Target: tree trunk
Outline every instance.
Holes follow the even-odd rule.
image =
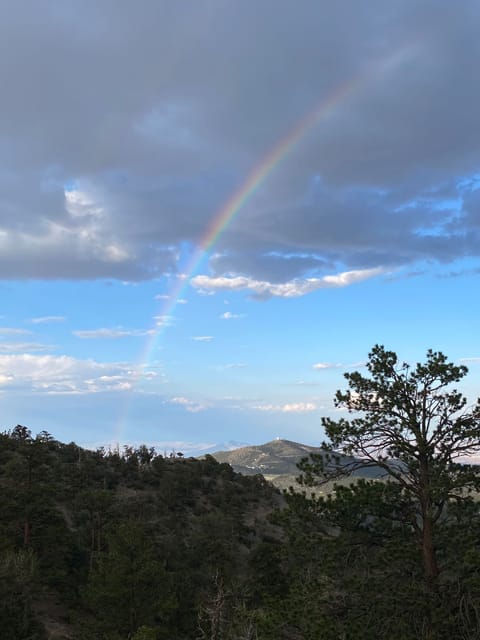
[[[27,518],[24,523],[23,532],[24,533],[23,538],[23,542],[24,546],[28,546],[30,541],[30,523],[28,518]]]
[[[420,499],[421,505],[422,526],[421,533],[421,551],[425,577],[430,584],[435,582],[439,573],[437,563],[433,537],[434,537],[434,524],[432,515],[431,488],[430,484],[429,461],[425,453],[420,460],[420,473],[421,495]],[[426,445],[422,441],[422,448]]]
[[[422,557],[425,575],[429,583],[435,582],[439,574],[435,549],[433,542],[433,522],[429,507],[427,507],[422,514],[423,519],[422,542]]]

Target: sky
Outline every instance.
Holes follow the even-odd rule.
[[[260,443],[279,437],[317,445],[323,439],[321,416],[334,415],[334,390],[345,387],[344,372],[363,369],[371,347],[378,343],[397,352],[401,361],[422,362],[429,347],[470,368],[462,388],[473,404],[480,391],[479,297],[480,257],[480,88],[477,69],[480,56],[480,6],[477,0],[383,0],[359,1],[288,0],[1,0],[0,9],[0,402],[3,431],[19,423],[86,446],[145,442],[159,447],[198,451],[230,443]]]

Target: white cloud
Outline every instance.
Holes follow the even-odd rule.
[[[28,277],[29,271],[34,278],[84,278],[112,276],[120,279],[124,278],[135,279],[140,272],[135,251],[130,250],[128,236],[118,227],[114,228],[111,209],[102,205],[104,198],[92,188],[92,195],[88,194],[88,186],[81,191],[65,191],[60,202],[60,189],[56,186],[54,202],[50,203],[54,211],[45,211],[43,215],[39,211],[41,196],[38,204],[28,206],[36,213],[29,226],[23,225],[6,230],[4,234],[0,234],[1,261],[4,265],[9,263],[11,276],[21,278]],[[171,251],[158,252],[160,262]],[[171,256],[165,262],[170,262]],[[23,179],[18,177],[17,182]]]
[[[171,295],[169,294],[158,294],[154,296],[155,301],[156,300],[171,300],[173,299]],[[180,298],[176,300],[176,304],[180,304],[183,305],[188,303],[188,300],[184,298]]]
[[[173,404],[177,404],[183,406],[187,411],[191,413],[195,413],[206,410],[208,407],[207,405],[199,403],[185,397],[180,396],[171,398],[169,402]]]
[[[145,370],[147,371],[143,371],[141,375],[146,379],[154,379],[158,377],[158,372],[150,370]]]
[[[4,342],[0,342],[0,353],[11,353],[9,354],[17,353],[15,354],[24,353],[46,351],[53,350],[51,349],[55,348],[50,345],[46,345],[38,343]]]
[[[244,314],[237,314],[227,311],[220,315],[220,318],[223,319],[227,320],[234,319],[238,319],[244,317]]]
[[[149,335],[153,335],[157,332],[153,329],[146,330],[115,328],[98,328],[100,329],[88,330],[78,330],[71,332],[77,337],[83,339],[115,339],[127,337],[144,337]]]
[[[32,332],[26,329],[18,328],[4,327],[0,327],[0,335],[14,335],[29,334]]]
[[[173,325],[175,321],[175,317],[171,315],[156,315],[158,316],[154,316],[154,319],[157,327],[163,328],[172,326]]]
[[[320,370],[333,369],[342,368],[343,366],[342,364],[338,363],[319,362],[319,363],[314,364],[313,363],[312,368],[316,370]]]
[[[127,249],[118,243],[111,243],[111,238],[105,231],[104,226],[109,219],[109,215],[104,207],[96,201],[95,197],[85,191],[77,190],[65,191],[65,200],[66,208],[72,219],[84,225],[77,237],[83,242],[90,243],[90,249],[95,251],[102,261],[109,263],[118,263],[127,262],[132,257]]]
[[[47,355],[18,354],[14,355],[0,355],[0,390],[41,393],[84,394],[104,392],[132,390],[137,382],[150,376],[150,372],[144,372],[142,367],[136,368],[127,363],[104,363],[91,360],[80,360],[64,355],[59,356]]]
[[[192,336],[190,339],[194,341],[203,342],[210,342],[215,338],[212,336]]]
[[[245,363],[242,362],[238,363],[230,363],[222,365],[217,366],[216,369],[219,371],[229,370],[236,369],[242,369],[247,367],[248,365]]]
[[[282,411],[286,413],[297,413],[310,412],[316,410],[317,406],[313,403],[289,403],[282,406]]]
[[[317,405],[313,403],[309,402],[300,402],[296,403],[289,403],[281,405],[268,404],[254,405],[253,409],[266,412],[298,413],[302,413],[315,411],[317,409]]]
[[[320,362],[312,365],[312,368],[316,370],[342,369],[361,367],[365,366],[365,362],[357,362],[348,364],[342,363],[338,363]]]
[[[214,290],[210,290],[199,288],[197,288],[197,293],[202,296],[213,296],[215,295],[215,291]]]
[[[42,316],[44,317],[39,317],[30,319],[30,322],[34,324],[55,323],[60,323],[65,321],[67,317],[63,316]]]
[[[192,286],[201,290],[248,290],[253,292],[254,296],[259,298],[278,297],[290,298],[303,296],[319,289],[343,287],[384,274],[386,270],[380,267],[370,269],[347,271],[338,274],[325,276],[321,278],[310,278],[302,280],[293,280],[283,283],[274,283],[254,279],[246,276],[218,277],[212,277],[205,275],[194,276],[191,281]]]

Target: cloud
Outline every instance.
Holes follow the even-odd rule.
[[[239,273],[255,273],[256,279],[276,283],[280,283],[290,279],[330,268],[334,268],[334,264],[317,255],[313,252],[287,253],[276,251],[264,251],[261,247],[250,249],[246,246],[239,250],[229,250],[224,253],[214,255],[210,261],[211,270],[216,274]]]
[[[267,404],[262,404],[253,406],[252,408],[260,411],[271,412],[294,413],[303,413],[315,411],[317,409],[317,405],[313,403],[309,402],[295,402],[281,405]]]
[[[50,345],[40,344],[41,343],[27,342],[24,343],[20,342],[0,342],[0,353],[13,353],[18,354],[34,352],[49,351],[53,349],[54,347]]]
[[[32,332],[31,331],[24,329],[20,328],[4,327],[0,327],[0,335],[16,335],[29,334]]]
[[[171,315],[156,315],[158,316],[154,316],[154,319],[157,327],[162,328],[168,327],[172,326],[175,322],[175,317]]]
[[[156,300],[169,300],[173,301],[173,297],[169,294],[158,294],[154,296],[155,301]],[[175,304],[178,304],[183,305],[188,304],[188,300],[184,298],[179,298],[175,300]],[[184,279],[183,275],[179,275],[178,277],[182,277],[182,279]]]
[[[289,403],[291,404],[286,404],[282,406],[282,411],[286,413],[297,413],[310,412],[316,410],[316,404],[312,403]]]
[[[215,338],[212,336],[192,336],[190,339],[194,341],[203,342],[210,342]]]
[[[312,368],[316,370],[322,370],[331,369],[342,368],[343,366],[342,364],[326,363],[320,362],[315,364],[314,365],[313,363]]]
[[[42,317],[32,318],[31,317],[30,322],[34,324],[59,323],[67,321],[65,316],[44,316]]]
[[[192,278],[191,283],[195,288],[207,290],[245,290],[252,291],[255,297],[263,298],[274,297],[290,298],[303,296],[319,289],[339,287],[344,287],[385,273],[384,269],[380,267],[370,269],[344,272],[334,275],[328,275],[321,278],[310,278],[306,280],[296,280],[284,283],[273,283],[255,280],[246,276],[226,277],[212,277],[204,275],[199,275]],[[225,312],[221,317],[226,318],[236,317],[229,312]]]
[[[225,320],[238,319],[244,317],[244,314],[237,314],[227,311],[220,315],[220,318]]]
[[[72,332],[74,336],[83,339],[116,339],[128,337],[143,337],[156,334],[156,330],[152,329],[146,330],[133,329],[115,328],[98,328],[100,329],[86,330],[76,330]]]
[[[480,88],[471,78],[471,61],[480,57],[477,0],[465,0],[453,9],[451,0],[403,1],[331,4],[308,1],[277,9],[276,3],[190,3],[187,12],[180,2],[170,4],[167,20],[162,2],[143,0],[141,11],[132,3],[113,13],[110,1],[73,3],[67,12],[59,2],[32,3],[26,16],[20,3],[8,0],[0,8],[0,37],[6,44],[5,59],[15,60],[15,74],[8,65],[1,68],[0,138],[8,142],[0,149],[0,272],[4,278],[149,280],[178,273],[186,246],[195,246],[236,193],[238,212],[216,240],[216,249],[209,265],[215,278],[247,278],[247,285],[238,287],[261,297],[303,295],[324,286],[343,286],[327,275],[365,272],[381,265],[389,269],[456,263],[463,257],[480,258],[480,206],[474,178],[478,171]],[[284,150],[268,168],[272,150]],[[247,193],[256,176],[256,189]]]
[[[242,363],[231,363],[223,365],[220,365],[217,367],[220,371],[232,369],[239,369],[246,368],[248,365],[246,363],[240,362]]]
[[[365,366],[365,362],[357,362],[349,364],[339,363],[320,362],[312,365],[312,368],[316,370],[342,369],[361,367]]]
[[[129,391],[133,389],[135,384],[142,380],[151,377],[151,372],[139,368],[135,369],[128,363],[104,363],[93,360],[81,360],[65,355],[56,356],[51,355],[16,354],[14,355],[0,355],[0,391],[29,393],[66,394],[84,394],[119,391]]]
[[[174,397],[169,400],[170,403],[180,405],[184,407],[188,412],[193,413],[197,413],[205,410],[209,407],[207,405],[194,401],[185,397]]]
[[[199,288],[197,290],[197,294],[201,295],[202,296],[213,296],[215,295],[215,291],[211,290],[207,290]]]

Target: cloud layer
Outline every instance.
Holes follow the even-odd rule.
[[[326,3],[310,0],[295,4],[270,0],[253,3],[142,0],[141,5],[104,0],[64,4],[52,0],[29,4],[28,12],[15,0],[5,0],[0,8],[0,37],[5,46],[0,73],[0,272],[4,278],[95,279],[144,280],[177,270],[181,248],[206,236],[218,212],[272,154],[271,170],[219,239],[201,288],[245,289],[258,296],[293,297],[327,286],[345,286],[383,270],[454,262],[465,257],[480,257],[479,127],[480,93],[474,62],[480,55],[480,12],[476,0],[454,4],[449,0]]]
[[[73,331],[73,335],[82,339],[115,339],[129,337],[144,337],[154,335],[158,332],[153,329],[131,329],[119,327],[120,328],[102,328],[90,330],[77,330]]]
[[[279,284],[256,280],[252,278],[243,276],[225,277],[212,277],[204,275],[194,276],[191,281],[192,286],[198,289],[205,290],[249,290],[256,298],[280,297],[289,298],[302,296],[319,289],[347,286],[382,274],[384,270],[380,268],[345,272],[334,275],[328,275],[321,278],[309,278],[305,280],[294,280]],[[230,312],[225,312],[220,317],[224,319],[232,319],[242,317]]]
[[[294,402],[292,403],[287,403],[282,405],[266,404],[257,405],[252,408],[254,409],[265,412],[269,412],[294,413],[305,413],[315,411],[317,408],[317,404],[310,402]]]
[[[134,370],[130,365],[122,363],[105,363],[92,360],[81,360],[64,355],[59,356],[24,354],[0,355],[0,392],[17,392],[59,394],[88,394],[93,393],[132,390],[138,379],[156,377],[157,373],[152,371]]]

